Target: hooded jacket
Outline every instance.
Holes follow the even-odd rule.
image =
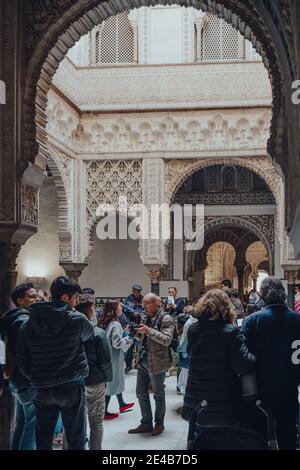
[[[29,381],[21,372],[16,361],[16,354],[18,337],[22,326],[29,318],[29,311],[22,308],[13,308],[5,313],[0,319],[0,329],[2,338],[6,344],[6,364],[4,369],[7,376],[9,376],[9,380],[13,387],[19,390],[28,388],[30,385]]]
[[[30,308],[30,318],[21,329],[17,349],[17,362],[23,374],[37,387],[41,388],[58,386],[62,384],[81,382],[89,374],[87,359],[83,343],[93,337],[93,328],[84,315],[71,309],[68,304],[59,301],[34,303]]]

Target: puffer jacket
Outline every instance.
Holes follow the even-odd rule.
[[[20,332],[17,349],[17,361],[21,371],[35,386],[40,388],[57,386],[62,384],[79,382],[89,375],[88,363],[83,343],[93,337],[94,331],[90,323],[84,315],[71,309],[67,304],[59,301],[34,303],[29,309],[30,315],[29,319],[23,326]]]
[[[17,342],[20,330],[24,323],[28,321],[29,317],[29,313],[28,310],[21,308],[13,308],[6,312],[0,319],[0,329],[2,337],[6,344],[6,364],[4,368],[5,374],[9,376],[9,381],[14,388],[18,390],[22,390],[30,387],[30,382],[21,372],[18,366],[16,359]]]
[[[238,328],[221,320],[210,320],[205,317],[201,317],[198,322],[191,325],[188,331],[188,351],[190,355],[190,365],[187,386],[185,391],[184,404],[182,415],[184,419],[189,420],[196,405],[205,400],[209,404],[201,416],[201,423],[206,424],[214,424],[233,425],[239,421],[242,411],[242,392],[239,374],[249,374],[254,371],[255,357],[248,351],[244,336]]]
[[[172,342],[175,329],[175,322],[169,314],[165,313],[162,307],[151,320],[147,336],[146,343],[148,352],[147,357],[147,368],[151,374],[158,374],[166,371],[172,366],[172,356],[170,346]],[[162,321],[160,320],[163,315]]]
[[[85,348],[87,356],[89,368],[89,374],[85,381],[85,385],[94,385],[99,384],[105,382],[112,382],[112,365],[110,352],[108,343],[105,331],[94,324],[90,322],[93,328],[94,333],[93,338],[84,343]]]

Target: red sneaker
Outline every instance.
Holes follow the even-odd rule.
[[[119,417],[119,414],[115,413],[110,413],[112,414],[106,415],[104,416],[104,420],[111,420],[115,419]]]
[[[134,403],[130,403],[125,405],[121,407],[120,408],[120,413],[123,413],[127,411],[132,408],[134,408],[132,407],[136,404]]]

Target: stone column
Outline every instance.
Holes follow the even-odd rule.
[[[200,291],[204,290],[205,288],[205,272],[206,268],[205,268],[201,270],[200,275]]]
[[[1,252],[0,271],[0,314],[2,314],[12,306],[10,295],[13,289],[15,288],[17,279],[17,272],[15,269],[15,264],[16,258],[14,257],[10,259],[3,259]],[[0,252],[2,251],[0,248]]]
[[[289,308],[294,309],[295,295],[295,287],[297,276],[297,269],[290,269],[286,268],[285,271],[285,279],[287,280],[288,284],[288,304]]]
[[[188,293],[189,299],[193,298],[194,296],[194,277],[188,277]]]
[[[253,288],[256,292],[257,288],[257,283],[258,275],[252,275],[251,278],[252,276],[253,284]]]
[[[145,222],[143,225],[144,233],[144,237],[140,242],[139,250],[141,259],[148,272],[151,282],[151,291],[159,296],[159,283],[161,276],[161,272],[162,266],[168,265],[167,240],[163,240],[161,228],[158,234],[153,233],[153,217],[154,205],[160,206],[164,203],[165,195],[165,169],[163,159],[144,158],[143,163],[143,206],[147,209],[148,217],[145,217]],[[168,217],[167,224],[171,223]]]
[[[150,277],[151,281],[151,292],[159,297],[160,293],[160,287],[159,283],[161,276],[161,266],[157,265],[148,265],[145,267],[149,270],[148,271],[147,275]]]
[[[238,31],[238,58],[240,59],[244,59],[245,57],[245,40],[244,36],[240,33]]]
[[[133,32],[133,45],[134,49],[133,54],[134,57],[133,58],[134,63],[138,64],[138,24],[136,11],[131,11],[128,16]]]
[[[17,279],[16,262],[17,257],[22,245],[25,241],[25,239],[22,243],[19,239],[17,242],[12,241],[13,236],[12,232],[9,237],[4,237],[0,233],[0,315],[10,308],[12,303],[10,296],[13,289],[15,288]]]
[[[78,281],[79,277],[81,276],[83,271],[88,265],[87,263],[60,262],[60,266],[65,270],[67,276],[72,279],[76,281]]]
[[[90,49],[90,59],[91,65],[95,65],[96,63],[96,43],[95,45],[96,39],[96,33],[100,31],[99,27],[96,28],[95,28],[89,33]]]
[[[245,265],[243,264],[241,265],[235,265],[238,279],[238,291],[241,301],[244,301],[244,277]]]
[[[21,247],[21,242],[12,243],[11,239],[13,234],[6,234],[8,237],[3,237],[1,232],[0,243],[0,313],[1,315],[12,306],[10,295],[16,284],[17,277],[16,264],[16,259]],[[14,399],[8,387],[5,387],[3,395],[0,398],[0,450],[5,450],[10,449],[14,414]]]
[[[208,20],[207,14],[200,12],[201,16],[200,16],[195,19],[196,33],[196,61],[199,62],[202,60],[201,53],[201,43],[202,31],[204,27]]]

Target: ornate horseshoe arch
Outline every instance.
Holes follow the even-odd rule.
[[[25,132],[25,161],[34,162],[37,156],[48,157],[47,145],[46,118],[47,94],[50,88],[53,77],[60,63],[78,39],[104,20],[132,7],[128,1],[123,2],[91,0],[87,1],[81,0],[60,2],[56,0],[50,0],[46,2],[37,2],[36,10],[31,4],[27,17],[27,40],[28,58],[24,99],[24,113],[26,117]],[[199,0],[191,5],[190,1],[186,0],[184,4],[212,13],[230,23],[243,35],[252,42],[257,51],[261,54],[270,76],[273,98],[273,115],[271,129],[271,138],[269,142],[269,150],[274,156],[274,150],[281,142],[277,119],[282,113],[283,108],[282,99],[284,95],[282,73],[280,65],[280,58],[275,43],[261,12],[250,2],[246,5],[232,0],[220,0],[212,2],[208,0]],[[152,6],[160,2],[146,0],[136,2],[134,6]],[[182,5],[182,1],[176,0],[168,3]],[[279,142],[275,141],[279,135]]]

